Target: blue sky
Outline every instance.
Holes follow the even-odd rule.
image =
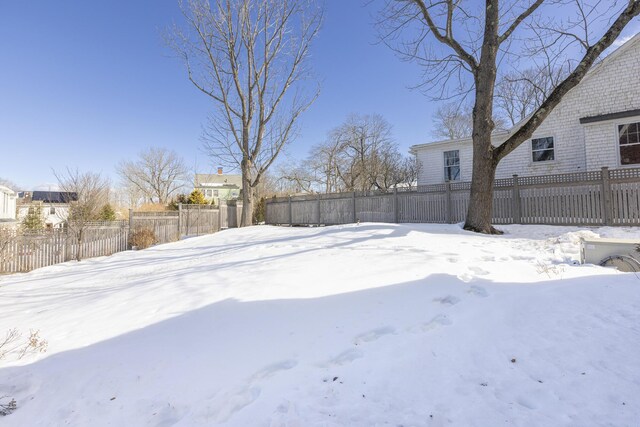
[[[160,32],[173,22],[181,23],[177,0],[28,0],[3,0],[0,5],[0,145],[3,154],[0,163],[0,177],[14,181],[24,190],[56,183],[51,169],[63,170],[66,166],[105,173],[117,183],[114,167],[120,160],[134,158],[139,151],[152,145],[176,150],[192,169],[211,173],[217,166],[201,152],[200,129],[213,105],[188,82],[183,66],[164,45]],[[386,46],[376,44],[376,32],[372,24],[380,3],[360,0],[326,0],[325,22],[313,49],[312,66],[323,84],[320,97],[303,118],[300,135],[289,148],[288,156],[303,158],[310,146],[324,139],[328,131],[338,125],[351,113],[380,113],[393,125],[395,139],[404,152],[412,145],[429,141],[433,113],[438,106],[419,92],[407,88],[419,82],[420,70],[417,65],[400,61]],[[639,30],[636,22],[623,35]]]
[[[173,22],[181,22],[176,0],[121,0],[99,1],[74,0],[58,1],[42,0],[14,1],[0,3],[0,143],[2,154],[0,177],[14,181],[24,190],[55,182],[51,169],[59,170],[69,166],[85,170],[100,171],[116,180],[114,167],[121,159],[134,157],[144,147],[159,146],[175,149],[191,167],[206,172],[217,167],[201,151],[200,130],[211,107],[210,102],[187,81],[184,69],[162,42],[161,30]],[[419,70],[414,65],[401,62],[384,46],[375,44],[376,34],[372,24],[375,7],[363,6],[363,2],[328,0],[324,25],[313,50],[312,64],[322,83],[321,96],[303,118],[301,134],[288,150],[292,157],[303,157],[311,145],[322,140],[330,129],[340,124],[349,113],[380,113],[392,123],[396,139],[403,150],[428,138],[433,107],[426,96],[406,88],[419,80]]]

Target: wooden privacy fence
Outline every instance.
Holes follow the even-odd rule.
[[[129,221],[104,221],[89,223],[83,230],[82,244],[78,243],[77,235],[72,229],[56,230],[46,230],[41,232],[23,233],[10,229],[0,229],[0,274],[5,273],[26,272],[38,268],[76,259],[79,249],[82,259],[109,255],[129,249],[129,235],[132,230],[149,229],[153,231],[159,244],[176,241],[185,236],[194,236],[213,233],[225,228],[237,228],[242,205],[232,206],[223,205],[218,208],[194,205],[180,205],[178,211],[146,212],[136,212],[130,210]]]
[[[493,223],[498,224],[604,225],[640,225],[640,168],[608,169],[596,171],[551,175],[520,177],[516,175],[507,179],[495,180],[493,204]],[[327,225],[351,223],[361,221],[400,223],[455,223],[464,221],[469,203],[470,182],[451,182],[442,184],[423,186],[411,189],[397,189],[389,192],[343,193],[311,195],[268,199],[266,206],[266,223],[277,225]]]
[[[40,232],[20,233],[14,230],[3,231],[0,240],[0,273],[26,272],[35,269],[76,259],[79,250],[82,258],[110,255],[117,252],[127,250],[129,231],[127,221],[111,221],[113,222],[91,224],[83,229],[82,243],[78,242],[77,233],[71,230],[48,230]]]

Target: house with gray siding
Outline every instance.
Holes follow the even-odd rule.
[[[531,139],[522,144],[500,162],[496,172],[496,178],[509,178],[515,174],[527,176],[599,170],[603,167],[615,168],[640,167],[640,33],[606,57],[587,74],[581,82],[568,93],[535,132]],[[413,145],[411,150],[421,164],[418,180],[419,185],[437,184],[449,181],[470,181],[472,177],[472,142],[470,138]],[[511,130],[494,132],[493,144],[497,146],[519,128],[517,124]]]

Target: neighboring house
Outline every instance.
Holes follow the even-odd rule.
[[[77,200],[77,193],[54,191],[25,191],[18,194],[17,218],[20,222],[26,217],[30,210],[39,208],[46,228],[61,228],[68,217],[69,211],[69,203]]]
[[[509,178],[513,175],[527,176],[599,170],[603,167],[615,168],[640,167],[640,33],[603,59],[590,71],[578,85],[565,95],[563,99],[534,133],[532,138],[522,144],[500,162],[496,172],[496,178]],[[472,172],[472,138],[434,142],[411,146],[411,152],[416,155],[421,165],[418,180],[419,185],[436,184],[448,181],[470,181]],[[509,130],[494,132],[493,145],[499,145],[521,126],[523,122]]]
[[[222,168],[218,168],[218,174],[196,174],[194,189],[201,191],[207,200],[215,205],[219,205],[221,200],[230,200],[239,198],[242,190],[242,179],[241,175],[227,175],[223,174]]]
[[[14,191],[7,187],[0,185],[0,222],[12,222],[16,220],[16,194]]]

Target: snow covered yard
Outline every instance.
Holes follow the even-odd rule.
[[[455,225],[414,225],[362,224],[320,228],[279,228],[266,226],[232,230],[144,250],[50,267],[26,274],[0,277],[0,333],[12,328],[37,329],[49,343],[49,352],[24,359],[0,361],[0,395],[16,398],[18,410],[0,420],[2,426],[408,426],[638,426],[640,422],[640,278],[599,267],[577,265],[579,236],[640,237],[639,229],[507,226],[505,236],[483,236],[465,232]]]

